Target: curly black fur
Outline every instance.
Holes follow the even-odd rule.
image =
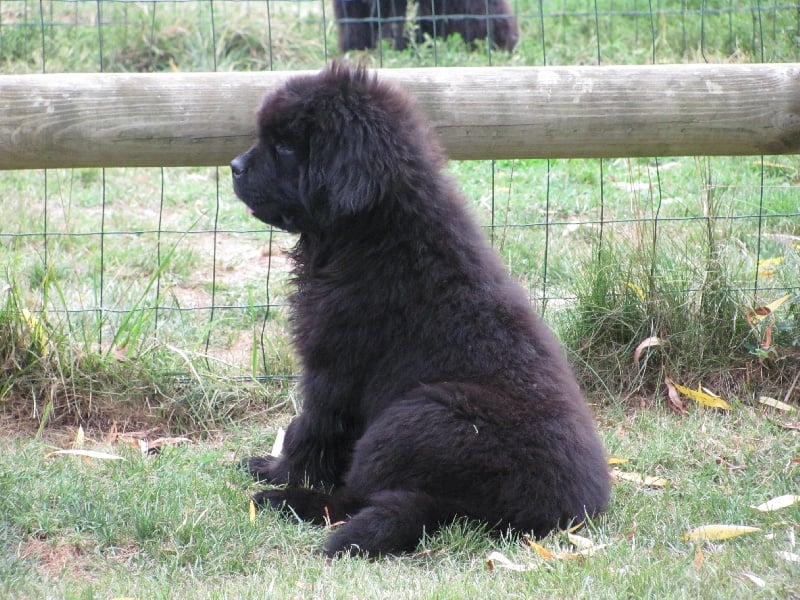
[[[303,364],[301,413],[288,425],[282,457],[250,458],[243,463],[259,480],[288,487],[264,491],[254,497],[259,504],[287,508],[311,522],[347,521],[330,535],[325,548],[327,555],[356,552],[377,555],[413,550],[422,536],[459,516],[480,520],[492,527],[530,532],[537,536],[601,511],[608,501],[610,486],[605,456],[590,413],[558,342],[531,308],[525,293],[506,273],[500,260],[473,221],[452,181],[442,172],[445,158],[414,103],[404,94],[364,70],[335,65],[316,75],[295,77],[266,100],[258,115],[259,143],[231,163],[235,191],[259,220],[301,235],[294,250],[296,287],[291,299],[294,339]]]
[[[426,37],[443,38],[458,33],[465,42],[472,45],[478,40],[489,39],[496,48],[511,51],[519,41],[519,28],[508,0],[419,0],[417,10],[418,29],[416,34],[420,42]],[[371,49],[383,38],[392,40],[396,49],[404,49],[407,44],[405,25],[408,0],[333,0],[339,35],[339,47],[341,51]]]

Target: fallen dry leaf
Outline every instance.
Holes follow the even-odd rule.
[[[793,412],[797,410],[797,408],[793,406],[776,399],[769,397],[765,396],[761,396],[758,401],[760,403],[782,411],[789,412]]]
[[[641,356],[644,350],[648,348],[661,345],[663,343],[660,337],[654,336],[649,337],[640,342],[637,346],[634,352],[633,361],[635,366],[638,366]]]
[[[49,345],[43,322],[29,310],[23,308],[20,312],[28,327],[32,340],[34,338],[41,351],[42,358],[46,358],[49,353]]]
[[[285,436],[285,432],[284,428],[280,427],[276,433],[275,441],[274,442],[270,454],[276,457],[281,454]]]
[[[701,390],[702,389],[695,390],[673,383],[674,386],[677,391],[702,405],[714,408],[718,408],[724,410],[730,410],[730,406],[725,400],[718,396],[710,394]]]
[[[763,339],[760,343],[759,346],[761,350],[769,350],[772,346],[772,333],[776,324],[772,321],[765,329]]]
[[[582,549],[586,549],[595,548],[596,546],[594,542],[588,538],[575,534],[567,532],[567,536],[568,540],[571,544],[577,548]]]
[[[74,449],[80,449],[84,447],[85,441],[85,434],[83,429],[80,424],[78,430],[76,433],[75,439],[72,444]]]
[[[569,552],[559,553],[554,556],[558,560],[580,560],[584,558],[592,556],[607,546],[607,544],[598,544],[591,547],[582,549],[575,552]]]
[[[64,450],[57,450],[46,455],[47,458],[57,455],[74,455],[89,458],[104,460],[126,460],[126,459],[118,455],[98,451],[79,449],[66,449]]]
[[[539,557],[545,560],[552,560],[556,558],[553,552],[531,539],[526,539],[528,544],[536,553]]]
[[[701,546],[699,544],[695,549],[695,555],[693,559],[693,567],[695,571],[699,571],[705,559],[705,556]]]
[[[642,288],[635,284],[626,280],[624,283],[626,287],[627,287],[634,292],[641,302],[646,302],[646,297]]]
[[[786,257],[780,256],[760,260],[757,264],[759,276],[766,277],[774,276],[776,268],[782,264],[785,258]]]
[[[114,348],[113,355],[116,361],[121,362],[128,362],[127,351],[127,346],[120,346]]]
[[[795,553],[786,551],[777,551],[777,555],[784,560],[794,563],[800,563],[800,554]]]
[[[499,552],[493,550],[486,559],[486,564],[487,568],[490,572],[494,571],[495,567],[502,567],[506,569],[520,572],[533,570],[537,567],[531,564],[523,565],[524,564],[515,563]]]
[[[786,294],[786,295],[764,306],[758,307],[753,310],[746,313],[746,317],[751,324],[756,324],[771,314],[792,296],[791,294]]]
[[[740,575],[750,581],[754,584],[759,587],[765,587],[766,583],[763,579],[751,573],[747,572],[742,572]]]
[[[757,506],[752,506],[750,507],[763,512],[770,512],[786,508],[800,502],[800,495],[788,494],[773,498]]]
[[[567,531],[567,533],[574,533],[574,532],[579,530],[585,525],[585,521],[579,521],[570,527]]]
[[[608,456],[607,460],[607,464],[612,465],[619,464],[623,464],[627,463],[631,459],[623,457],[619,457],[611,455],[612,456]]]
[[[762,531],[757,527],[738,525],[711,524],[697,527],[684,534],[683,540],[712,540],[719,541],[747,534]]]
[[[668,376],[664,380],[667,391],[667,395],[669,406],[673,411],[683,416],[687,415],[686,410],[673,382]]]
[[[611,471],[612,476],[617,479],[627,481],[642,486],[656,488],[663,488],[669,485],[669,481],[667,479],[660,477],[648,476],[633,472],[624,472],[616,468]]]
[[[191,442],[191,439],[184,437],[163,437],[152,441],[146,440],[138,440],[139,444],[139,447],[143,454],[157,454],[161,452],[162,447],[172,447]]]
[[[526,540],[528,544],[536,553],[541,558],[546,561],[557,560],[579,560],[593,555],[604,548],[609,544],[595,544],[591,539],[568,532],[566,534],[569,542],[573,545],[580,549],[575,552],[553,552],[530,538]]]

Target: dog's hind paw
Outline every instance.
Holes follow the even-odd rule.
[[[268,507],[286,513],[292,514],[300,520],[308,521],[318,525],[329,525],[333,521],[337,521],[346,518],[339,505],[331,495],[321,491],[298,487],[290,487],[286,488],[266,490],[256,493],[252,499],[257,506],[264,508]]]

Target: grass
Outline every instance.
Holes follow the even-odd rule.
[[[372,563],[354,558],[327,563],[318,555],[325,531],[266,512],[249,522],[246,493],[256,488],[232,464],[241,454],[265,449],[270,434],[259,427],[228,429],[223,435],[164,449],[160,454],[144,456],[131,442],[136,436],[108,435],[83,442],[89,448],[120,453],[125,461],[108,461],[49,455],[55,446],[36,439],[12,437],[2,441],[0,487],[6,500],[0,508],[5,551],[0,559],[0,589],[5,597],[183,597],[212,598],[289,597],[451,598],[528,596],[576,598],[657,597],[673,598],[790,597],[797,595],[800,566],[782,559],[779,552],[800,552],[797,540],[800,504],[770,514],[750,508],[774,496],[797,492],[797,431],[781,428],[791,420],[773,411],[738,402],[727,415],[695,408],[683,420],[657,407],[637,414],[617,409],[604,410],[600,416],[606,443],[613,455],[630,459],[622,470],[663,477],[670,483],[666,488],[650,488],[619,480],[608,512],[578,533],[605,547],[583,560],[542,561],[519,537],[489,536],[475,524],[458,522],[424,541],[415,555]],[[681,537],[692,527],[713,523],[757,526],[761,532],[721,542],[686,542]],[[528,573],[486,568],[485,559],[495,550],[517,563],[534,565]],[[561,533],[540,542],[553,552],[574,551]],[[746,579],[746,572],[765,580],[762,588]],[[69,438],[54,440],[58,446],[70,446]]]
[[[237,457],[268,449],[272,434],[297,408],[293,377],[299,370],[288,339],[285,304],[292,237],[257,226],[233,196],[226,169],[95,169],[0,172],[5,213],[0,242],[3,271],[0,293],[0,498],[0,597],[179,597],[459,598],[470,597],[712,598],[800,596],[800,570],[778,552],[798,553],[799,504],[773,514],[749,508],[779,494],[798,493],[797,414],[765,408],[756,399],[765,394],[797,406],[800,335],[800,204],[800,160],[795,156],[459,162],[448,167],[512,272],[563,340],[594,406],[609,452],[630,459],[620,469],[668,479],[664,490],[618,481],[610,510],[579,533],[606,547],[584,560],[543,561],[519,538],[487,536],[476,524],[457,523],[425,541],[416,555],[372,563],[354,559],[325,563],[317,554],[325,532],[266,513],[249,522],[246,500],[254,485],[232,467]],[[337,53],[330,6],[315,2],[42,2],[5,0],[0,7],[0,67],[4,73],[316,69]],[[797,61],[799,25],[795,8],[705,1],[704,12],[679,0],[627,3],[543,2],[516,0],[523,41],[512,54],[467,49],[457,40],[421,43],[402,53],[388,47],[349,56],[374,66],[557,65],[627,63]],[[729,413],[714,412],[688,404],[682,418],[666,408],[665,376],[694,390],[701,384],[732,402]],[[708,522],[761,526],[762,532],[722,542],[690,543],[681,538],[688,529]],[[85,460],[48,453],[72,445],[78,423],[89,433],[85,447],[120,453],[126,461]],[[135,441],[179,432],[192,441],[143,457]],[[485,568],[492,550],[534,569],[521,572]],[[748,313],[788,294],[789,300],[755,323]],[[541,542],[553,552],[573,550],[561,533]],[[635,360],[636,348],[647,337],[659,338]]]

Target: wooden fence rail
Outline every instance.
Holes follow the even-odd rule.
[[[783,154],[800,152],[800,64],[754,64],[750,65],[682,65],[570,67],[507,67],[395,69],[380,71],[380,75],[413,94],[439,134],[451,159]],[[242,73],[82,74],[0,75],[0,170],[80,167],[224,165],[254,141],[254,114],[263,96],[297,73],[283,72]]]

